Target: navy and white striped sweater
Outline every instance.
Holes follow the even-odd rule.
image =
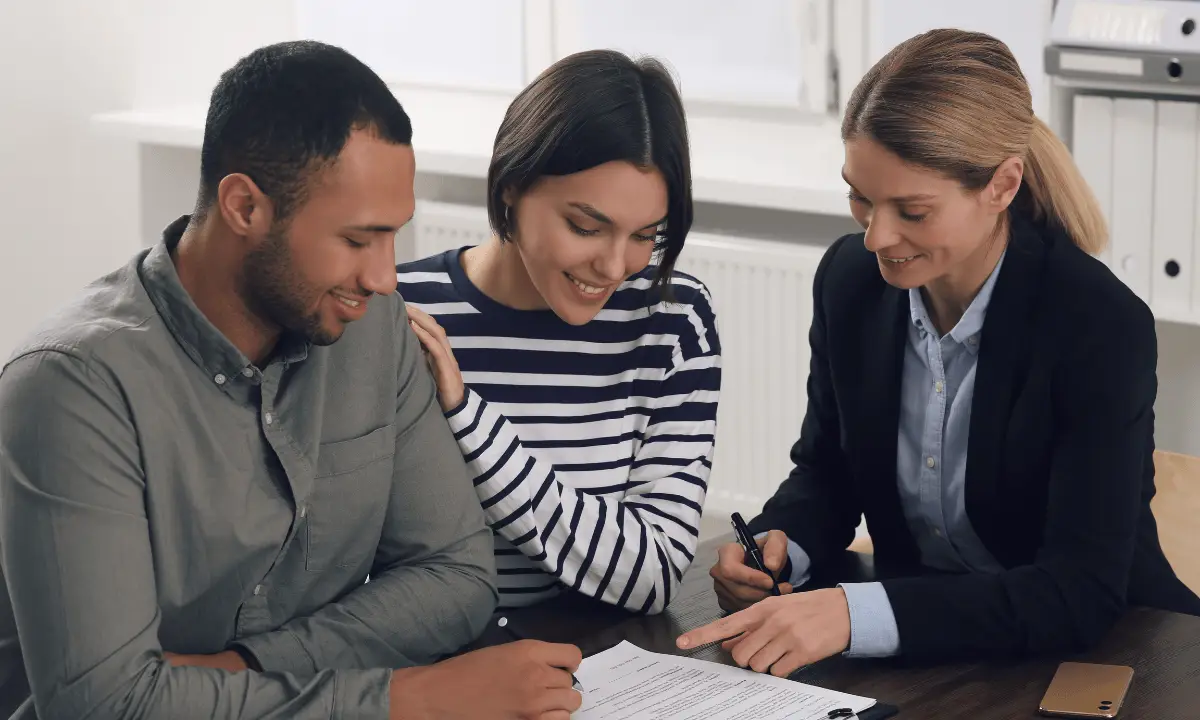
[[[501,608],[532,604],[569,588],[634,611],[657,613],[667,606],[694,555],[713,452],[721,368],[720,346],[709,293],[701,282],[677,271],[672,281],[673,300],[665,303],[649,291],[654,266],[622,283],[593,322],[572,327],[549,310],[519,311],[500,305],[483,294],[466,278],[456,250],[397,267],[399,290],[405,301],[432,315],[446,331],[467,388],[463,405],[446,415],[475,478],[476,491],[494,532]]]

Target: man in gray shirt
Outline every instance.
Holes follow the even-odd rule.
[[[439,661],[479,635],[495,606],[491,540],[462,458],[435,399],[435,388],[395,287],[393,238],[415,210],[410,120],[380,78],[343,50],[297,41],[259,49],[224,74],[213,94],[205,131],[197,209],[165,229],[163,241],[89,287],[21,347],[0,373],[0,559],[7,591],[0,594],[0,718],[289,718],[564,717],[580,703],[568,673],[579,664],[577,648],[521,642]]]

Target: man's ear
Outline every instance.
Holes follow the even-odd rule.
[[[224,177],[219,184],[217,195],[217,206],[226,224],[238,235],[255,240],[266,236],[274,221],[274,205],[250,177],[242,173],[234,173]]]

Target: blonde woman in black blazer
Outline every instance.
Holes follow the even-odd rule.
[[[739,546],[725,546],[712,573],[723,608],[741,611],[680,638],[682,648],[722,639],[740,665],[785,676],[803,665],[836,653],[930,660],[1076,650],[1097,642],[1130,604],[1200,614],[1200,600],[1178,580],[1160,548],[1149,502],[1154,494],[1153,409],[1157,388],[1155,327],[1150,310],[1093,255],[1108,241],[1102,213],[1065,147],[1032,111],[1029,89],[1008,47],[989,35],[938,29],[903,42],[868,71],[848,104],[842,128],[852,213],[867,232],[841,238],[830,248],[816,274],[807,414],[792,456],[796,467],[751,525],[785,594],[768,598],[772,579],[745,566]],[[866,517],[882,581],[799,593],[808,576],[840,555],[853,538],[860,516]]]

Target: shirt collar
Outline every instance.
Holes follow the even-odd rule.
[[[140,265],[140,277],[149,297],[168,330],[189,357],[218,385],[227,386],[236,382],[260,383],[262,379],[261,371],[201,313],[180,281],[172,256],[191,218],[185,214],[173,222],[164,230],[161,241],[151,248]],[[284,334],[275,355],[285,364],[303,361],[308,355],[308,342],[290,334]]]
[[[979,336],[982,330],[988,304],[1007,251],[1006,247],[989,276],[956,325],[947,335],[954,342],[965,345],[972,354],[977,353],[979,346]],[[918,330],[937,337],[937,333],[929,317],[919,288],[911,288],[909,294],[911,321]]]

